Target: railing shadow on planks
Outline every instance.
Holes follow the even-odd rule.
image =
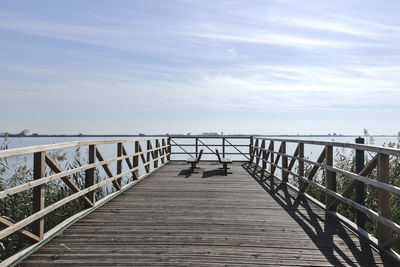
[[[400,153],[399,149],[353,143],[326,142],[322,141],[300,140],[265,138],[255,138],[251,140],[250,151],[250,163],[254,163],[254,171],[261,171],[265,177],[264,183],[269,178],[272,187],[276,178],[287,184],[300,193],[310,197],[305,192],[309,185],[325,193],[325,203],[312,199],[329,213],[347,222],[360,234],[364,236],[399,260],[399,255],[392,249],[400,244],[400,227],[398,218],[392,218],[391,209],[398,205],[391,196],[400,196],[400,187],[389,183],[390,158],[399,164]],[[355,157],[354,172],[339,168],[334,163],[334,148],[339,149],[348,149],[353,152],[348,155]],[[356,210],[356,224],[348,220],[336,211],[339,204],[345,204],[352,207]],[[371,207],[367,207],[365,203],[365,185],[376,189],[376,211]],[[364,230],[365,226],[365,215],[377,222],[376,238]],[[318,149],[322,150],[317,160],[311,160],[305,156],[305,145],[313,146],[313,150]],[[337,175],[349,180],[339,194],[337,191]],[[322,183],[314,180],[318,169],[323,170]],[[287,143],[293,144],[294,154],[289,154],[287,150]],[[399,177],[395,177],[395,184],[400,185]],[[356,142],[364,143],[363,138],[357,138]],[[306,174],[305,170],[305,163],[309,167]],[[370,158],[365,165],[365,158]],[[280,170],[280,177],[275,173]],[[295,163],[297,164],[294,172]],[[371,175],[375,169],[374,175]]]
[[[272,186],[275,178],[288,185],[301,194],[305,195],[324,208],[331,214],[342,220],[347,220],[335,210],[341,202],[358,210],[355,228],[360,234],[364,235],[381,248],[390,252],[399,259],[393,248],[400,243],[400,226],[396,218],[392,218],[391,205],[399,204],[390,200],[391,195],[400,196],[400,190],[398,186],[389,183],[390,159],[399,162],[400,150],[396,149],[362,144],[303,140],[267,138],[248,136],[161,136],[120,140],[80,141],[5,150],[0,151],[0,159],[29,154],[33,154],[33,181],[10,188],[0,192],[0,200],[24,191],[33,190],[33,214],[27,214],[26,218],[14,223],[3,216],[0,219],[3,228],[0,232],[0,240],[16,232],[40,244],[53,237],[57,231],[64,228],[133,185],[167,163],[171,160],[183,160],[181,155],[197,156],[201,148],[207,150],[203,153],[212,157],[205,161],[217,161],[214,148],[221,148],[223,157],[230,156],[238,158],[232,160],[250,163],[255,172],[261,172],[265,180],[270,179]],[[83,146],[88,148],[88,164],[64,171],[47,152],[53,150]],[[58,208],[75,199],[82,199],[87,209],[70,217],[52,229],[45,232],[44,217]],[[46,183],[61,179],[71,190],[72,194],[46,207],[44,201]],[[334,159],[334,149],[346,149],[354,152],[356,165],[354,172],[336,167]],[[377,205],[376,210],[364,204],[365,185],[376,189]],[[117,157],[105,160],[97,146],[106,144],[116,145]],[[117,191],[97,200],[93,190],[108,184],[112,185]],[[377,222],[377,240],[369,233],[365,232],[365,214]],[[308,185],[326,194],[325,203],[321,203],[305,193]],[[85,188],[79,189],[69,177],[80,172],[84,172]],[[313,160],[305,154],[305,146],[322,151],[317,159]],[[350,180],[341,193],[337,193],[337,176],[344,177]],[[108,178],[96,183],[96,172],[97,168],[103,168]],[[322,183],[315,180],[318,170],[324,170]],[[28,248],[14,255],[14,260],[21,257],[32,248]],[[117,164],[117,171],[114,176],[109,166],[112,162]],[[134,177],[123,185],[121,178],[130,174]],[[134,146],[134,153],[126,153],[126,144]],[[45,164],[55,173],[45,176]],[[121,166],[125,160],[129,170],[124,171]],[[376,169],[376,178],[367,177]],[[364,165],[367,152],[371,159]],[[357,194],[355,199],[351,196],[355,190]],[[139,169],[144,169],[143,174],[139,173]],[[27,225],[33,230],[28,232]],[[146,145],[146,150],[141,148]]]

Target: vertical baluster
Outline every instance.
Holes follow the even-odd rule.
[[[378,207],[377,208],[378,214],[383,216],[391,220],[390,199],[390,194],[385,190],[377,188],[377,203]],[[377,180],[384,183],[389,183],[389,155],[383,154],[378,154],[377,171]],[[386,226],[378,222],[377,232],[378,244],[381,245],[383,244],[391,238],[391,230]]]
[[[300,160],[298,162],[298,174],[300,177],[304,177],[304,162]],[[299,158],[304,158],[304,143],[299,143],[298,146],[298,154]],[[303,188],[305,182],[300,179],[299,180],[299,189],[302,188]]]
[[[148,163],[150,163],[151,157],[151,151],[150,153],[151,147],[151,141],[149,140],[147,140],[147,144],[146,149],[148,152],[146,154],[146,162]],[[148,167],[150,168],[151,165],[149,164]]]
[[[326,188],[336,192],[336,173],[332,171],[326,170]],[[333,166],[333,147],[331,146],[326,146],[326,165],[331,166]],[[326,207],[330,206],[331,202],[333,202],[335,198],[334,197],[327,194],[326,195]],[[331,207],[330,210],[336,210],[336,207]]]
[[[253,144],[253,136],[250,136],[249,150],[249,154],[250,162],[248,163],[252,164],[254,159]]]
[[[45,185],[43,184],[33,188],[33,214],[45,208]],[[35,152],[34,155],[34,180],[35,180],[45,177],[45,152]],[[32,222],[32,228],[33,234],[39,236],[40,240],[43,240],[44,232],[44,217]]]
[[[171,138],[172,137],[168,136],[167,143],[168,148],[167,151],[168,155],[167,156],[167,160],[170,161],[171,153]]]
[[[225,157],[225,139],[223,136],[222,141],[222,151],[223,153],[222,152],[224,159]]]
[[[198,156],[198,152],[199,154],[198,149],[198,139],[196,136],[195,141],[195,151],[196,159]]]
[[[282,161],[282,181],[286,183],[287,181],[288,183],[288,174],[286,170],[288,169],[288,159],[286,155],[286,142],[283,141],[281,145]]]
[[[258,158],[259,154],[258,152],[259,150],[259,140],[257,137],[255,140],[254,150],[253,150],[255,161],[254,171],[255,170],[257,170],[259,162],[259,156]]]
[[[159,162],[158,158],[159,154],[159,147],[160,147],[158,139],[156,139],[155,142],[154,156],[156,160],[154,162],[154,168],[158,168],[158,164]]]
[[[163,149],[162,147],[163,155],[163,163],[165,163],[167,155],[167,149],[165,148],[166,144],[165,140],[164,138],[160,139],[162,140],[162,145]]]
[[[356,188],[356,202],[364,206],[365,206],[365,183],[361,182],[359,182]],[[364,150],[358,150],[357,148],[356,153],[356,173],[359,173],[364,167]],[[365,213],[362,212],[358,210],[356,210],[356,219],[357,225],[365,229],[365,224],[366,218]],[[358,137],[360,138],[356,138],[355,142],[360,144],[364,144],[365,141],[364,138]]]
[[[133,167],[135,168],[139,166],[139,155],[135,155],[134,157],[133,155]],[[135,153],[139,153],[139,141],[135,141]],[[134,180],[137,180],[139,177],[139,170],[135,170],[134,173]]]
[[[160,139],[158,139],[156,140],[158,148],[159,154],[160,159],[162,164],[166,163],[165,162],[164,157],[164,147],[163,149],[164,143],[162,138]],[[161,139],[161,144],[160,142]]]
[[[123,153],[122,152],[122,143],[118,142],[120,143],[117,143],[117,157],[121,157]],[[118,160],[117,163],[117,175],[121,174],[122,172],[122,160]],[[121,189],[122,187],[122,178],[123,177],[119,178],[118,177],[117,182]]]
[[[87,188],[95,184],[95,168],[92,168],[85,171],[85,188]],[[88,156],[88,163],[91,164],[95,163],[96,159],[96,145],[89,145]],[[95,202],[95,195],[94,191],[92,191],[86,194],[86,195],[90,201],[94,204]],[[86,208],[88,208],[90,207],[87,202],[86,204],[85,202]]]
[[[266,164],[267,158],[267,153],[265,149],[266,147],[265,143],[266,143],[264,139],[262,142],[261,149],[262,147],[262,167],[261,178],[264,182],[264,176],[267,166],[267,162]]]
[[[272,165],[274,162],[275,157],[274,150],[274,141],[272,140],[271,139],[270,144],[271,151],[270,154],[271,155],[270,157],[271,161],[270,166],[270,187],[272,191],[274,187],[274,176],[273,172],[275,167]]]

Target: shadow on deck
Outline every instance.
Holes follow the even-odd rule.
[[[358,237],[338,221],[335,217],[327,215],[314,204],[283,185],[271,185],[262,181],[262,177],[249,164],[232,164],[229,175],[224,175],[218,168],[219,164],[201,163],[195,173],[188,173],[186,163],[174,162],[165,166],[135,186],[73,225],[22,262],[21,266],[90,265],[98,266],[123,265],[179,266],[196,265],[217,265],[232,266],[236,265],[313,266],[374,266],[379,265],[392,266],[396,264],[381,254],[364,239]]]
[[[243,164],[243,167],[264,189],[291,217],[308,236],[313,243],[319,248],[321,252],[332,265],[342,264],[351,266],[358,265],[364,266],[369,265],[374,266],[379,265],[392,266],[396,263],[390,258],[384,255],[380,258],[376,256],[378,249],[372,246],[369,240],[362,237],[356,237],[356,234],[343,225],[337,217],[323,213],[322,216],[319,208],[312,202],[307,199],[304,195],[300,195],[283,183],[270,183],[270,180],[263,176],[262,172],[256,171],[254,167],[248,164]],[[339,238],[342,242],[335,242],[335,238]],[[346,251],[350,251],[352,255],[348,255]],[[300,212],[299,207],[305,208]]]

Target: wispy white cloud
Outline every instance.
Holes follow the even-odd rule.
[[[362,109],[369,107],[375,107],[381,109],[393,109],[397,104],[400,94],[396,81],[380,82],[399,70],[399,66],[380,68],[363,68],[358,70],[361,75],[346,74],[346,70],[341,71],[325,68],[313,68],[306,70],[301,67],[277,67],[267,66],[246,66],[235,71],[241,75],[232,75],[233,71],[224,73],[204,72],[199,76],[188,81],[168,80],[155,80],[131,77],[125,73],[111,75],[107,74],[96,76],[85,74],[78,80],[71,80],[72,75],[52,70],[37,70],[38,75],[55,75],[56,79],[43,84],[42,82],[10,82],[2,81],[3,90],[2,95],[7,100],[16,99],[20,102],[31,103],[35,94],[46,95],[46,99],[41,101],[49,104],[72,102],[71,108],[88,104],[91,98],[98,105],[130,105],[134,99],[135,108],[194,108],[219,111],[224,110],[238,111],[242,110],[267,112],[273,109],[279,110],[284,107],[286,111],[313,110]],[[79,92],[80,98],[76,98],[74,92]],[[29,69],[25,71],[31,72],[36,70]],[[60,85],[59,80],[65,81]],[[21,89],[25,91],[21,96]]]
[[[38,20],[23,18],[2,13],[0,17],[0,29],[25,33],[29,34],[38,35],[65,40],[76,41],[87,43],[102,44],[108,44],[111,39],[112,41],[112,36],[121,35],[126,33],[114,29],[107,29],[104,27],[96,27],[92,26],[60,23],[42,20]]]
[[[322,31],[335,32],[365,37],[375,37],[382,34],[380,32],[365,26],[363,27],[353,25],[349,23],[329,21],[329,20],[310,18],[286,17],[281,22],[282,24],[289,25],[295,28],[307,28],[320,30]]]
[[[340,48],[354,46],[368,45],[366,43],[332,40],[326,40],[315,38],[310,38],[293,35],[288,35],[269,33],[253,33],[225,34],[199,33],[191,33],[188,35],[204,38],[217,40],[231,42],[238,42],[258,44],[264,44],[282,46],[287,46],[301,48],[312,49],[315,47]]]
[[[384,32],[395,33],[399,33],[400,31],[400,25],[397,21],[397,24],[390,24],[383,22],[379,22],[377,21],[373,18],[370,19],[362,18],[354,16],[347,16],[342,14],[322,13],[325,17],[329,18],[329,20],[338,20],[347,25],[356,25],[356,27],[358,27],[362,28],[366,31],[368,32],[369,31],[373,33],[380,33]]]

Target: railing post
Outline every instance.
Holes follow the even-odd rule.
[[[274,142],[272,139],[270,142],[271,151],[270,152],[271,157],[269,158],[271,158],[270,169],[270,185],[271,191],[274,187],[274,176],[273,171],[275,167],[274,165],[273,167],[275,155],[273,152],[274,152]]]
[[[388,191],[381,189],[377,188],[377,210],[379,215],[383,216],[388,219],[391,219],[390,200],[389,202],[390,195]],[[389,155],[378,153],[377,172],[377,180],[384,183],[389,183]],[[382,245],[391,238],[391,231],[388,227],[383,224],[378,222],[377,230],[377,234],[378,244]]]
[[[196,137],[195,140],[195,153],[197,159],[198,153],[198,137]]]
[[[222,151],[223,153],[222,152],[224,158],[225,156],[225,137],[223,137],[222,140]]]
[[[361,182],[359,182],[356,188],[356,202],[364,206],[365,206],[365,183]],[[364,167],[364,150],[362,150],[356,149],[356,173],[360,173],[360,172]],[[356,210],[356,219],[357,225],[364,229],[365,229],[365,225],[366,219],[365,213],[362,212],[358,210]],[[364,138],[359,137],[355,139],[355,142],[359,144],[364,144],[365,140]]]
[[[85,188],[87,188],[95,184],[95,168],[92,168],[85,171]],[[88,163],[91,164],[95,163],[96,159],[96,145],[89,145],[88,156]],[[92,191],[88,193],[87,192],[86,197],[94,204],[95,202],[95,195],[94,191]],[[86,208],[89,208],[90,207],[86,202],[85,204]]]
[[[286,183],[287,181],[288,183],[288,174],[286,170],[288,169],[288,159],[286,155],[286,142],[282,141],[282,146],[281,150],[282,156],[282,169],[285,169],[283,170],[282,171],[282,181]]]
[[[146,150],[148,151],[146,157],[146,163],[150,165],[148,165],[150,169],[150,167],[152,165],[149,164],[151,159],[151,152],[149,151],[151,148],[151,141],[149,140],[147,140]]]
[[[33,188],[33,214],[45,208],[45,185],[43,184]],[[35,152],[34,155],[34,180],[35,180],[45,177],[45,152]],[[43,240],[44,232],[44,217],[32,222],[32,232],[40,238],[40,240]]]
[[[162,160],[163,158],[162,162],[165,163],[166,159],[167,149],[165,148],[166,144],[165,140],[163,137],[161,140],[162,144],[161,144],[163,148],[162,149]]]
[[[133,155],[133,167],[135,168],[139,166],[139,155],[135,155],[134,157]],[[135,153],[139,153],[139,141],[135,141]],[[133,172],[134,176],[134,180],[137,180],[139,176],[139,170],[136,170]]]
[[[298,163],[298,174],[300,177],[304,177],[304,161],[299,160]],[[302,159],[304,158],[304,143],[299,143],[298,146],[298,157]],[[305,182],[303,180],[299,179],[299,189],[302,188],[303,188]]]
[[[250,162],[249,162],[251,165],[254,159],[253,146],[253,136],[250,136],[249,150],[249,154]]]
[[[255,166],[255,170],[257,170],[259,162],[258,152],[259,150],[259,140],[260,139],[256,138],[254,144],[253,150],[254,158]]]
[[[159,147],[160,147],[158,139],[156,139],[155,142],[154,154],[156,161],[154,161],[154,168],[158,168],[158,164],[159,160],[158,158],[159,154],[158,150],[159,152]]]
[[[270,149],[271,147],[270,151],[271,149],[270,154],[271,155],[270,158],[271,158],[270,163],[270,171],[272,174],[274,160],[275,156],[274,152],[273,154],[274,150],[274,142],[272,139],[270,142]]]
[[[267,152],[265,150],[266,147],[265,142],[266,144],[265,140],[263,140],[261,146],[262,150],[263,148],[262,153],[262,166],[263,174],[265,170],[266,172],[267,164],[266,165],[267,158]]]
[[[170,161],[171,153],[171,138],[172,137],[168,136],[167,143],[168,148],[167,151],[168,155],[167,153],[167,160]]]
[[[261,152],[261,163],[262,161],[261,169],[261,173],[260,178],[264,183],[264,177],[266,170],[267,164],[266,166],[266,161],[265,140],[262,140],[261,146],[260,149],[262,149]]]
[[[335,192],[336,192],[336,173],[328,170],[326,170],[326,188]],[[333,146],[326,146],[326,165],[329,166],[333,166]],[[332,202],[336,199],[334,197],[327,194],[326,195],[325,200],[326,207],[330,206],[331,202]],[[336,207],[331,207],[330,210],[336,210]]]
[[[122,143],[118,142],[120,143],[117,143],[117,157],[121,157],[123,153],[122,152]],[[118,160],[117,163],[117,174],[118,176],[121,172],[122,174],[122,160]],[[117,179],[117,182],[121,189],[122,187],[122,177]]]
[[[164,145],[164,140],[161,136],[161,138],[156,140],[158,148],[160,160],[161,160],[161,164],[164,164],[165,163],[164,154],[164,147],[163,149]],[[160,142],[161,139],[161,144]]]

